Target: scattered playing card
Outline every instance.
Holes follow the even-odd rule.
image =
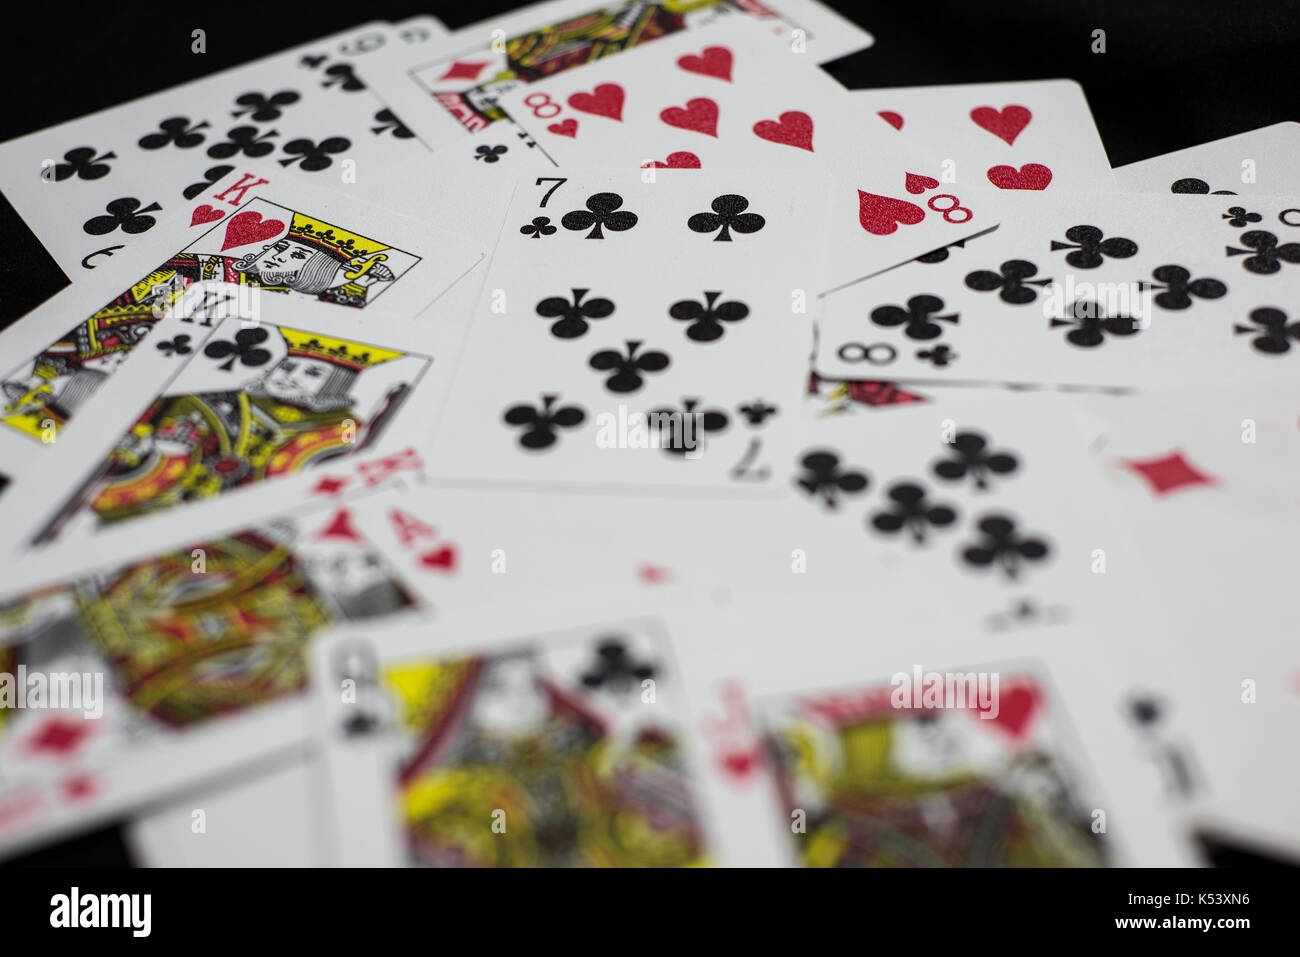
[[[502,94],[500,102],[556,164],[712,170],[721,167],[818,169],[832,174],[834,183],[828,238],[830,287],[836,287],[996,224],[997,188],[968,176],[957,191],[942,184],[939,158],[918,151],[883,123],[867,124],[853,97],[821,72],[807,70],[807,59],[766,35],[758,23],[726,23],[676,35],[621,56]]]
[[[304,648],[310,635],[333,622],[412,612],[423,605],[415,587],[407,585],[358,530],[366,521],[347,507],[287,516],[180,543],[124,559],[100,554],[95,570],[71,578],[50,576],[6,605],[0,624],[0,651],[6,677],[64,675],[79,695],[7,711],[0,744],[2,758],[0,848],[17,848],[74,826],[83,827],[185,785],[289,750],[304,742],[309,726],[302,693],[309,683]]]
[[[1284,122],[1120,167],[1114,171],[1114,184],[1119,189],[1137,192],[1166,192],[1185,195],[1300,195],[1300,173],[1292,159],[1300,148],[1300,122]]]
[[[774,469],[792,440],[796,406],[822,267],[810,254],[826,223],[826,183],[816,175],[630,170],[620,173],[577,171],[549,177],[525,177],[515,192],[450,399],[430,451],[429,473],[440,478],[626,486],[752,489],[772,486]],[[646,269],[651,256],[660,256],[664,271]],[[759,272],[752,267],[756,256],[768,264]]]
[[[174,238],[179,223],[122,261],[130,283],[116,271],[70,288],[7,332],[4,341],[29,358],[0,373],[5,402],[0,420],[0,448],[31,463],[0,507],[13,510],[13,529],[30,523],[30,509],[61,487],[64,501],[33,534],[40,542],[53,541],[76,514],[98,515],[91,528],[296,474],[342,456],[379,454],[409,396],[430,372],[440,342],[409,319],[480,259],[480,251],[456,235],[289,182],[268,188],[252,171],[214,188],[234,206],[196,237]],[[69,313],[88,317],[51,343],[51,332],[67,325]]]
[[[1300,391],[1291,368],[1300,352],[1300,123],[1281,122],[1113,170],[1080,82],[1073,78],[844,90],[820,64],[872,45],[870,33],[814,0],[550,0],[450,32],[431,16],[363,25],[0,145],[0,189],[73,284],[0,337],[0,860],[118,821],[138,862],[156,866],[694,866],[1121,867],[1300,859],[1296,725],[1300,698],[1291,579],[1300,560]],[[1157,100],[1142,124],[1098,116],[1129,152],[1188,119]],[[923,65],[974,42],[959,18],[937,18],[909,59]],[[1278,119],[1279,82],[1258,81],[1238,118]],[[872,52],[832,68],[838,77],[884,75]],[[46,64],[84,85],[83,63],[45,55]],[[1074,52],[1103,67],[1104,29]],[[1050,76],[1003,63],[983,76]]]
[[[661,620],[635,619],[595,622],[557,632],[512,632],[502,627],[457,633],[454,643],[434,624],[418,624],[388,629],[341,629],[317,645],[315,663],[322,676],[318,689],[330,821],[340,865],[395,865],[444,867],[697,866],[708,860],[707,828],[695,789],[685,710],[670,637]]]
[[[1300,210],[1286,197],[1179,197],[1120,193],[1104,197],[1062,195],[1008,199],[1008,221],[946,262],[935,265],[910,264],[827,298],[820,323],[816,370],[830,377],[880,376],[903,381],[1001,382],[1148,388],[1250,379],[1288,381],[1290,360],[1299,353],[1300,322],[1286,295],[1300,269]]]
[[[426,151],[396,115],[369,90],[357,70],[369,59],[403,44],[388,24],[374,22],[108,110],[0,144],[0,188],[63,270],[75,278],[97,268],[161,224],[176,220],[196,195],[246,161],[259,159],[292,177],[348,184],[358,197],[375,201],[385,197],[384,163],[394,155]]]
[[[824,63],[873,44],[869,33],[814,0],[781,0],[763,5],[722,2],[699,3],[681,11],[660,5],[631,4],[613,16],[590,0],[551,0],[514,13],[472,24],[457,31],[451,39],[438,38],[405,47],[399,55],[366,62],[365,77],[421,138],[436,150],[487,136],[497,142],[488,148],[501,151],[480,155],[490,163],[511,147],[532,147],[531,138],[519,132],[498,100],[506,92],[680,32],[688,33],[715,21],[731,27],[739,20],[758,20],[761,30],[798,53],[811,52],[813,63]],[[512,139],[497,126],[511,130]]]
[[[983,178],[999,189],[1029,192],[1066,192],[1109,187],[1111,170],[1081,87],[1072,80],[1041,80],[1017,83],[970,84],[855,91],[856,104],[917,147],[941,170],[941,182],[957,186],[972,178]]]

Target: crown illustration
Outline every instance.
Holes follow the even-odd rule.
[[[385,245],[332,225],[295,212],[287,238],[317,251],[323,252],[342,263],[365,258],[389,248]]]
[[[405,354],[400,352],[329,337],[310,332],[281,327],[280,332],[286,343],[289,356],[322,360],[344,369],[357,372]]]

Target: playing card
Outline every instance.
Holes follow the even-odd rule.
[[[1008,197],[1006,222],[939,265],[910,264],[827,298],[819,325],[816,371],[833,378],[881,377],[895,381],[1002,382],[1149,388],[1215,382],[1285,380],[1298,328],[1287,304],[1300,256],[1300,242],[1293,241],[1300,215],[1290,198],[1178,197],[1134,194]]]
[[[310,484],[318,480],[305,472],[335,465],[341,456],[369,456],[379,451],[401,408],[430,371],[434,357],[408,348],[381,346],[358,335],[330,335],[319,326],[262,323],[249,327],[237,316],[194,331],[197,348],[189,348],[189,326],[179,320],[162,325],[170,350],[146,354],[133,370],[152,379],[156,367],[172,364],[156,395],[133,417],[119,418],[125,427],[106,451],[94,452],[89,474],[38,529],[31,543],[42,546],[63,537],[80,541],[138,519],[159,516],[181,505],[244,491],[265,482],[298,476]],[[51,455],[57,469],[75,457]],[[190,349],[178,363],[174,354],[182,349]]]
[[[1249,195],[1256,194],[1283,196],[1300,194],[1300,177],[1294,159],[1300,147],[1300,123],[1287,121],[1115,168],[1114,183],[1118,189],[1137,192],[1165,192],[1194,195]]]
[[[390,158],[427,151],[387,106],[376,98],[356,72],[361,64],[405,42],[386,24],[375,22],[0,145],[0,188],[61,268],[74,280],[142,240],[138,238],[189,209],[191,198],[247,160],[263,159],[292,178],[305,177],[326,186],[344,186],[362,200],[395,202],[400,193],[383,172]]]
[[[1086,448],[1089,433],[1076,428],[1074,408],[1062,397],[1047,395],[1028,402],[1020,395],[946,389],[927,399],[873,407],[871,427],[837,411],[843,402],[814,395],[800,415],[798,442],[783,459],[772,458],[773,496],[732,500],[582,494],[553,489],[414,487],[371,533],[415,580],[454,580],[457,591],[488,607],[520,601],[519,596],[552,593],[580,583],[603,589],[634,586],[649,595],[677,586],[708,597],[747,588],[785,596],[811,589],[848,589],[881,633],[948,633],[956,628],[990,642],[1034,626],[1050,630],[1070,623],[1145,635],[1154,649],[1162,646],[1163,610],[1149,600],[1150,584],[1104,488],[1077,495],[1078,476],[1095,470]],[[943,600],[914,598],[913,586]]]
[[[1198,800],[1197,820],[1218,830],[1295,848],[1300,830],[1289,794],[1296,788],[1294,744],[1285,732],[1297,711],[1296,658],[1290,637],[1298,626],[1288,606],[1273,599],[1288,588],[1300,529],[1291,477],[1300,465],[1300,444],[1296,438],[1295,391],[1240,387],[1214,390],[1175,390],[1120,399],[1077,398],[1097,434],[1092,444],[1098,480],[1112,491],[1170,619],[1182,652],[1175,677],[1162,668],[1126,675],[1131,687],[1130,721],[1135,735],[1161,769],[1169,803]]]
[[[412,51],[424,48],[431,44],[442,42],[450,33],[447,27],[435,17],[428,15],[419,15],[392,24],[393,31],[402,42],[403,55],[406,55],[405,51]]]
[[[1078,620],[1159,635],[1162,611],[1147,600],[1141,561],[1108,507],[1109,490],[1101,488],[1081,503],[1074,491],[1079,475],[1093,471],[1085,431],[1076,428],[1073,407],[1057,396],[1036,397],[947,389],[928,399],[874,407],[870,427],[842,412],[846,399],[812,396],[799,415],[797,445],[770,461],[772,496],[731,500],[581,494],[558,490],[415,487],[372,533],[415,579],[437,579],[454,571],[457,589],[488,606],[583,583],[595,586],[688,587],[704,594],[744,587],[770,592],[842,587],[857,594],[883,628],[957,627],[992,636],[1037,624],[1050,626]],[[944,600],[912,607],[901,597],[912,580],[925,581]]]
[[[430,624],[394,629],[342,629],[316,645],[314,662],[322,675],[317,696],[336,863],[344,865],[559,867],[570,866],[694,866],[708,860],[707,828],[693,790],[695,773],[671,636],[660,619],[601,620],[556,631],[535,627],[516,632],[501,623],[452,631]]]
[[[1109,189],[1112,172],[1081,86],[1071,79],[1019,82],[862,90],[852,93],[857,104],[910,142],[927,160],[927,167],[941,169],[941,183],[958,187],[970,178],[985,179],[998,189],[1031,192]]]
[[[1194,525],[1194,516],[1209,508],[1260,519],[1286,516],[1297,504],[1289,477],[1300,467],[1300,438],[1296,426],[1296,407],[1300,393],[1289,381],[1276,386],[1240,385],[1215,388],[1168,389],[1120,398],[1080,397],[1074,403],[1089,419],[1086,426],[1093,435],[1088,446],[1097,457],[1113,464],[1108,480],[1126,495],[1148,493],[1155,498],[1186,502],[1190,510],[1181,521]]]
[[[925,633],[956,629],[995,638],[1030,627],[1070,624],[1142,630],[1156,647],[1163,627],[1161,611],[1146,600],[1143,568],[1122,525],[1111,515],[1104,489],[1082,502],[1072,493],[1077,475],[1093,468],[1073,408],[1064,396],[1042,395],[1031,401],[1012,394],[946,388],[925,401],[901,402],[878,408],[867,429],[858,416],[844,414],[844,402],[810,396],[796,450],[783,471],[797,501],[786,507],[801,509],[801,537],[792,541],[790,587],[826,587],[838,583],[834,576],[855,571],[861,582],[854,592],[872,607],[875,626]],[[909,606],[904,596],[918,582],[943,599]]]
[[[0,650],[8,700],[0,715],[0,848],[10,851],[71,827],[84,827],[200,780],[293,750],[307,738],[303,693],[309,681],[303,647],[312,634],[331,623],[433,609],[365,538],[366,514],[359,505],[287,514],[212,536],[172,542],[166,547],[100,555],[92,572],[69,576],[50,566],[29,568],[31,588],[10,578],[6,585],[25,589],[6,600],[0,613]],[[12,701],[16,683],[26,689],[26,700]]]
[[[109,487],[135,486],[122,519],[294,473],[344,453],[376,452],[406,399],[432,367],[435,351],[446,356],[439,332],[411,319],[417,310],[462,275],[481,255],[478,247],[442,230],[352,203],[347,198],[283,183],[266,193],[251,179],[234,191],[241,203],[235,208],[207,207],[212,226],[187,242],[161,235],[131,256],[129,275],[141,276],[123,293],[119,272],[74,287],[28,316],[4,336],[14,355],[34,355],[3,374],[5,404],[0,443],[29,460],[25,475],[48,467],[51,480],[9,490],[2,505],[18,516],[34,508],[49,513],[51,495],[63,490],[64,502],[49,520],[57,525],[94,504]],[[51,344],[49,330],[66,324],[69,311],[89,316]],[[58,536],[58,528],[36,530],[44,541]],[[139,348],[156,325],[165,331]]]
[[[1122,652],[1101,633],[1077,626],[1031,626],[990,639],[959,628],[910,632],[903,643],[875,619],[873,606],[846,592],[807,590],[790,596],[734,594],[725,606],[693,611],[683,622],[680,659],[706,769],[701,778],[719,860],[738,866],[1105,866],[1189,862],[1181,818],[1163,810],[1158,780],[1133,744],[1117,707]],[[909,600],[925,602],[918,588]]]
[[[753,172],[573,171],[550,177],[525,177],[516,191],[458,369],[454,388],[429,451],[429,474],[445,479],[582,482],[598,485],[762,488],[773,480],[770,462],[791,439],[784,417],[797,402],[810,332],[808,311],[822,274],[814,241],[826,224],[826,182],[818,176]]]
[[[322,821],[317,819],[314,791],[316,755],[304,747],[297,753],[279,754],[270,766],[258,766],[256,773],[228,776],[218,784],[191,791],[161,806],[144,810],[125,826],[125,840],[135,862],[148,867],[306,867],[325,865],[322,849]]]
[[[367,61],[364,75],[422,139],[436,150],[487,136],[518,146],[494,125],[514,126],[497,99],[505,92],[679,32],[689,32],[707,23],[722,22],[729,26],[745,16],[759,21],[767,32],[823,63],[871,45],[871,35],[815,0],[785,0],[776,6],[713,0],[682,7],[668,3],[634,2],[601,7],[588,0],[537,3],[523,10],[466,26],[447,40],[439,38],[406,47],[401,56]]]
[[[826,171],[836,178],[827,243],[831,289],[996,224],[997,189],[983,179],[965,178],[959,191],[942,186],[937,160],[914,154],[896,132],[858,108],[853,97],[803,57],[766,35],[760,24],[742,22],[708,26],[502,94],[499,102],[556,164],[713,170],[718,167],[808,168]]]
[[[1110,841],[1094,827],[1103,797],[1082,789],[1076,755],[1066,735],[1055,692],[1031,664],[993,664],[981,672],[959,668],[956,673],[977,680],[953,686],[971,694],[957,706],[926,708],[911,684],[898,681],[762,699],[754,703],[785,820],[789,821],[791,849],[802,866],[1093,867],[1115,863]]]

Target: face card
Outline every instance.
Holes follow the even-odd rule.
[[[511,206],[448,404],[430,449],[429,474],[442,478],[557,483],[576,479],[595,484],[745,489],[771,487],[771,462],[792,435],[786,414],[797,402],[810,329],[806,311],[823,273],[810,240],[825,226],[826,183],[818,177],[739,171],[720,172],[586,171],[522,180]]]
[[[982,381],[1149,388],[1217,382],[1285,380],[1299,329],[1286,302],[1300,258],[1300,212],[1291,198],[1179,197],[1127,194],[1108,197],[1061,195],[1007,199],[1007,222],[939,266],[909,265],[827,298],[819,327],[816,371],[834,378],[886,377],[892,380],[967,383]]]
[[[1160,779],[1132,738],[1120,706],[1127,645],[1110,632],[1081,624],[1034,624],[993,635],[979,634],[955,622],[923,628],[910,618],[906,642],[893,641],[892,614],[872,597],[839,588],[825,591],[807,584],[798,589],[707,595],[693,602],[668,601],[662,614],[675,637],[700,769],[699,781],[715,861],[728,866],[862,866],[1017,863],[1064,866],[1190,863],[1184,817],[1160,802]],[[880,598],[915,613],[944,588],[911,579]]]
[[[0,448],[7,460],[30,462],[23,475],[51,458],[86,464],[106,433],[80,424],[84,417],[119,435],[175,382],[177,367],[211,363],[203,348],[224,349],[207,340],[222,321],[240,325],[285,317],[287,327],[329,335],[332,315],[339,339],[425,352],[439,340],[421,336],[411,317],[482,258],[480,249],[443,230],[292,183],[269,184],[254,171],[238,171],[211,188],[213,202],[197,205],[192,219],[206,228],[192,236],[172,227],[116,264],[121,268],[71,288],[20,321],[3,336],[8,360],[0,378],[4,401],[0,417]],[[225,338],[248,345],[215,365],[231,380],[283,356],[276,344],[286,340],[263,329],[242,328]],[[176,327],[171,334],[140,347],[169,312]],[[69,314],[87,316],[51,342],[51,329],[67,328]],[[207,385],[228,394],[232,381]],[[334,357],[340,376],[347,372],[344,358]],[[330,366],[316,362],[318,373]]]
[[[928,167],[942,169],[941,183],[959,185],[971,178],[984,179],[998,189],[1032,192],[1103,189],[1110,187],[1111,169],[1081,86],[1073,80],[1060,79],[1010,83],[968,84],[854,91],[858,106],[909,141],[928,159]]]
[[[42,546],[64,537],[79,540],[142,517],[158,515],[190,502],[210,500],[275,479],[374,451],[433,362],[430,355],[305,328],[265,322],[251,326],[237,315],[209,324],[168,323],[163,330],[176,333],[161,341],[172,348],[145,355],[153,364],[173,367],[158,393],[129,425],[90,475],[36,533],[33,543]],[[177,366],[175,353],[188,349]]]
[[[1119,167],[1114,170],[1114,186],[1125,191],[1168,193],[1187,195],[1251,196],[1255,194],[1281,196],[1300,194],[1300,177],[1294,159],[1300,147],[1300,123],[1288,121]]]
[[[0,613],[0,652],[6,677],[17,675],[27,697],[0,711],[0,848],[13,849],[74,825],[84,827],[181,786],[298,747],[308,733],[302,695],[309,681],[304,649],[309,637],[332,622],[367,619],[429,607],[360,532],[365,514],[346,507],[289,516],[103,564],[91,573],[48,580],[6,601]]]
[[[389,158],[426,151],[391,109],[368,90],[358,71],[364,62],[404,44],[387,24],[373,23],[0,145],[0,188],[61,268],[75,281],[109,257],[139,243],[142,237],[188,208],[191,198],[244,162],[261,159],[292,179],[305,178],[324,186],[344,186],[363,200],[378,201],[396,195],[383,172]]]
[[[505,93],[499,101],[556,164],[708,170],[723,167],[801,168],[826,171],[836,179],[827,245],[830,251],[831,289],[995,225],[999,189],[968,176],[957,191],[941,184],[937,162],[915,154],[897,134],[882,123],[868,125],[852,96],[812,64],[750,23],[735,23],[672,36],[626,55]]]
[[[771,769],[799,865],[807,867],[1093,867],[1115,864],[1107,835],[1096,830],[1093,809],[1103,802],[1081,779],[1073,743],[1058,726],[1065,718],[1040,668],[1020,663],[957,671],[963,680],[942,685],[925,674],[879,685],[773,697],[755,703]],[[944,691],[959,689],[963,700],[944,701]]]
[[[551,867],[697,866],[707,860],[706,826],[698,806],[679,679],[667,630],[655,619],[603,621],[549,633],[472,629],[451,636],[425,624],[395,629],[343,629],[317,647],[315,660],[327,675],[318,688],[330,811],[340,865]]]

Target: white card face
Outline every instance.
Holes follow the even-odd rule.
[[[1202,821],[1226,832],[1297,849],[1300,826],[1294,800],[1298,762],[1294,737],[1286,731],[1297,718],[1295,633],[1300,624],[1292,604],[1276,598],[1290,589],[1300,541],[1291,476],[1300,468],[1300,442],[1295,438],[1296,389],[1239,388],[1174,391],[1116,399],[1079,400],[1095,420],[1098,435],[1093,445],[1098,477],[1113,494],[1170,617],[1181,651],[1178,671],[1131,672],[1126,678],[1155,704],[1147,733],[1150,751],[1162,760],[1167,791],[1175,802],[1200,797]]]
[[[937,167],[918,157],[894,131],[881,123],[868,124],[851,96],[803,55],[794,53],[752,23],[728,23],[670,37],[624,55],[506,93],[499,102],[558,165],[648,166],[708,170],[723,167],[807,168],[829,172],[836,180],[827,243],[833,288],[996,224],[997,189],[970,177],[957,192],[941,184]]]
[[[75,282],[110,256],[141,242],[143,236],[189,210],[191,198],[241,164],[259,159],[297,179],[306,179],[327,188],[345,185],[363,201],[384,198],[383,166],[393,158],[427,151],[393,112],[370,91],[357,73],[368,58],[382,57],[404,42],[388,24],[373,23],[0,145],[0,188],[65,273]]]
[[[557,631],[513,632],[503,627],[461,629],[453,636],[428,623],[387,630],[346,629],[332,636],[316,648],[321,730],[338,865],[430,866],[697,866],[708,862],[707,828],[695,789],[686,712],[670,634],[660,619],[605,620]]]
[[[170,546],[128,558],[101,555],[95,572],[46,579],[40,587],[9,599],[0,615],[0,654],[9,683],[0,734],[0,803],[6,810],[0,830],[0,848],[13,849],[72,826],[86,826],[211,776],[289,751],[303,744],[308,728],[303,696],[309,677],[303,651],[310,636],[330,623],[434,609],[365,537],[366,512],[349,507],[279,517],[204,538]],[[66,676],[56,694],[50,676]],[[18,685],[26,697],[12,703]]]
[[[19,322],[3,337],[14,364],[3,372],[4,414],[0,426],[0,447],[25,464],[3,505],[16,516],[48,510],[52,492],[74,493],[80,478],[87,493],[109,474],[137,485],[142,509],[162,508],[170,495],[194,501],[200,471],[217,482],[199,479],[210,497],[330,458],[339,427],[350,428],[350,452],[378,450],[383,433],[445,345],[438,330],[414,320],[414,313],[481,259],[481,249],[450,233],[293,183],[263,187],[249,172],[243,186],[222,190],[238,207],[207,206],[215,221],[198,237],[157,237],[112,276],[136,279],[130,286],[109,276],[73,287]],[[51,343],[51,334],[79,313],[88,317]],[[115,437],[130,445],[145,442],[135,453],[111,443]],[[31,476],[44,468],[49,480],[37,483]],[[363,430],[374,440],[362,445]]]
[[[1082,777],[1082,763],[1062,709],[1043,669],[1033,663],[993,663],[956,673],[976,679],[951,686],[975,692],[959,705],[934,694],[929,700],[950,706],[925,708],[927,676],[941,673],[920,668],[903,681],[886,681],[766,697],[755,700],[755,721],[763,733],[769,767],[790,826],[790,848],[801,867],[895,866],[1042,866],[1095,867],[1118,863],[1110,839],[1092,828],[1092,810],[1104,803],[1093,782]],[[995,837],[987,833],[996,819]]]
[[[1004,225],[938,264],[912,263],[827,298],[819,326],[816,370],[831,377],[967,383],[986,382],[1145,388],[1248,380],[1287,381],[1300,350],[1298,315],[1288,304],[1300,273],[1300,213],[1293,198],[1178,197],[1128,194],[1110,197],[1061,195],[1008,202]]]
[[[1292,380],[1275,386],[1239,385],[1207,389],[1171,389],[1120,397],[1080,397],[1076,403],[1092,418],[1095,437],[1089,444],[1097,457],[1114,467],[1107,476],[1126,497],[1148,495],[1165,510],[1180,510],[1178,522],[1194,527],[1196,516],[1210,509],[1260,520],[1290,512],[1295,500],[1291,478],[1300,468],[1300,436],[1295,429],[1300,390]]]
[[[451,31],[438,19],[429,15],[421,15],[393,23],[393,31],[403,43],[403,55],[407,55],[405,51],[414,51],[425,48],[429,45],[442,42],[449,36]]]
[[[1287,121],[1119,167],[1114,170],[1114,186],[1125,191],[1187,194],[1293,196],[1300,194],[1300,171],[1294,159],[1300,151],[1300,123]]]
[[[523,179],[514,195],[449,401],[430,451],[429,474],[441,478],[625,486],[748,489],[772,487],[772,460],[779,461],[792,435],[791,409],[797,404],[811,329],[807,310],[823,273],[813,241],[826,222],[826,180],[817,176],[740,171],[705,173],[576,170],[552,177]]]
[[[904,627],[919,615],[938,615],[963,628],[993,635],[1037,622],[1051,624],[1119,609],[1133,621],[1129,605],[1140,598],[1141,574],[1107,575],[1093,573],[1094,549],[1105,548],[1111,560],[1127,566],[1123,531],[1108,530],[1104,498],[1082,511],[1071,496],[1073,477],[1091,468],[1084,432],[1074,430],[1071,407],[1053,395],[1028,403],[1020,396],[947,389],[930,401],[864,411],[870,417],[830,413],[798,423],[797,443],[784,458],[771,459],[773,496],[739,499],[598,495],[554,489],[411,487],[370,533],[412,579],[449,588],[487,607],[563,589],[577,582],[605,588],[634,587],[651,592],[678,585],[703,594],[743,585],[769,591],[846,587],[873,608],[873,620]],[[1024,536],[1046,547],[1015,566],[967,562],[963,553],[981,537],[979,523],[989,513],[1008,516]],[[914,577],[943,592],[946,601],[913,610],[892,595]],[[912,515],[898,525],[908,496],[897,489],[908,484],[920,487],[935,522]],[[791,414],[809,416],[836,406],[819,395]],[[955,471],[967,460],[972,471]]]
[[[969,178],[984,179],[999,189],[1039,193],[1110,187],[1111,169],[1081,86],[1071,79],[1022,82],[860,90],[853,93],[856,103],[909,141],[927,161],[927,168],[942,169],[941,182],[960,186]]]
[[[1074,477],[1093,468],[1070,407],[1055,395],[1037,398],[949,389],[934,400],[871,410],[864,416],[833,414],[799,422],[798,442],[783,459],[772,458],[773,498],[727,501],[445,488],[413,489],[373,533],[415,581],[447,579],[485,605],[505,604],[513,595],[550,593],[576,581],[607,587],[638,585],[647,592],[678,584],[706,594],[743,584],[771,592],[844,587],[860,598],[880,628],[915,631],[924,619],[937,630],[956,628],[991,638],[1029,626],[1081,622],[1097,627],[1137,628],[1145,615],[1142,571],[1121,528],[1109,518],[1104,494],[1080,506],[1072,492]],[[910,581],[923,581],[945,600],[911,605],[904,598]],[[1101,573],[1108,561],[1126,569],[1123,575]],[[1158,619],[1140,626],[1156,634]],[[1007,538],[999,551],[989,536]]]
[[[127,823],[125,836],[134,860],[146,867],[310,867],[323,865],[321,829],[324,822],[316,818],[314,759],[300,753],[278,758],[270,767],[258,767],[255,772],[188,794],[163,807],[149,810]]]
[[[778,596],[743,593],[735,604],[681,603],[669,592],[655,615],[552,630],[481,626],[453,633],[428,624],[338,628],[313,646],[328,796],[338,864],[453,866],[613,865],[710,863],[746,866],[863,864],[1088,866],[1187,861],[1174,831],[1162,816],[1150,774],[1113,708],[1094,716],[1097,700],[1114,700],[1114,675],[1086,662],[1099,646],[1078,628],[1027,630],[998,639],[998,659],[972,660],[966,632],[955,631],[913,649],[843,637],[844,623],[861,613],[862,601],[845,593],[805,590]],[[576,793],[561,784],[590,739],[606,754],[591,773],[624,781],[624,753],[654,739],[657,749],[641,756],[637,777],[601,790],[609,803],[513,801],[512,794]],[[919,666],[921,680],[971,677],[971,698],[959,701],[923,694],[895,705],[890,700],[900,672],[909,684]],[[617,811],[628,826],[617,830],[564,826],[565,822]],[[562,746],[578,751],[570,759],[521,764],[516,756]],[[661,812],[646,819],[634,798],[653,779]],[[990,836],[990,803],[1019,822]],[[570,727],[590,715],[599,718],[603,737],[589,738]],[[587,840],[536,841],[542,827],[552,834],[591,833]],[[648,606],[623,597],[624,608]]]
[[[1034,626],[981,639],[959,627],[927,632],[917,641],[871,640],[874,622],[864,632],[849,625],[865,613],[861,598],[839,591],[775,597],[745,593],[686,622],[679,656],[707,769],[704,779],[720,859],[741,866],[804,865],[985,866],[1008,863],[1077,866],[1188,863],[1177,816],[1164,812],[1155,771],[1146,765],[1115,704],[1120,687],[1113,670],[1098,664],[1109,652],[1099,633],[1076,625]],[[990,795],[1026,827],[1002,829],[987,817]],[[919,588],[910,601],[925,603]]]
[[[508,116],[496,100],[504,93],[667,36],[719,21],[731,24],[743,16],[759,21],[767,33],[789,45],[802,45],[819,64],[872,45],[872,35],[814,0],[790,0],[765,6],[709,0],[680,11],[662,3],[595,4],[589,0],[564,0],[535,4],[515,13],[465,26],[447,40],[439,38],[405,48],[400,57],[366,63],[366,79],[377,83],[386,97],[391,94],[402,118],[435,150],[490,132],[493,125],[508,122]],[[402,96],[403,89],[418,94],[414,102]]]
[[[40,548],[60,542],[85,544],[101,533],[107,548],[112,538],[140,533],[124,525],[142,520],[174,522],[175,509],[237,495],[243,510],[249,509],[249,493],[269,484],[267,503],[292,503],[327,473],[338,468],[340,456],[368,461],[386,447],[380,442],[406,411],[402,407],[431,372],[434,356],[412,349],[378,344],[356,333],[342,335],[328,325],[247,323],[236,315],[205,326],[177,320],[160,324],[161,340],[173,348],[144,354],[128,370],[160,384],[154,397],[141,402],[139,392],[112,391],[126,407],[113,419],[122,431],[110,445],[103,444],[104,431],[96,429],[99,447],[55,449],[34,484],[50,488],[49,476],[80,463],[84,479],[70,488],[29,540]],[[292,493],[275,487],[287,479],[294,487]]]
[[[1028,627],[1086,624],[1097,629],[1142,627],[1154,635],[1160,632],[1159,610],[1145,603],[1143,574],[1121,525],[1109,516],[1104,494],[1082,505],[1071,495],[1073,476],[1092,467],[1068,402],[1059,396],[1024,397],[970,390],[947,390],[933,400],[876,409],[867,427],[862,416],[845,414],[832,401],[805,423],[788,473],[802,513],[804,541],[792,567],[806,570],[789,578],[792,588],[826,575],[826,565],[854,567],[864,580],[857,593],[873,607],[872,621],[885,630],[894,625],[908,632],[985,634],[990,641]],[[943,599],[911,605],[897,597],[920,582]],[[1109,563],[1123,566],[1125,574],[1107,574]],[[813,410],[827,400],[813,399]]]

